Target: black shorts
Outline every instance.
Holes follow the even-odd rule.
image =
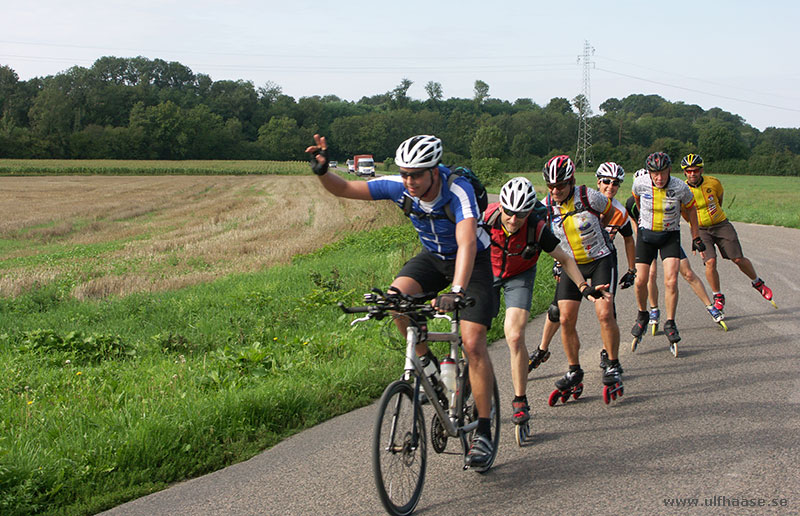
[[[578,264],[578,268],[583,275],[585,279],[593,285],[600,285],[609,284],[609,292],[614,295],[617,282],[617,265],[616,254],[611,254],[586,264]],[[577,285],[564,273],[557,285],[555,300],[570,300],[581,301],[583,297]]]
[[[639,230],[636,243],[636,263],[642,263],[651,264],[660,251],[662,261],[666,258],[676,258],[680,259],[681,255],[680,235],[680,231],[656,232],[646,229],[640,227]]]
[[[486,249],[477,253],[469,283],[465,290],[465,296],[475,298],[475,305],[462,309],[460,315],[462,320],[478,323],[490,328],[493,316],[496,312],[493,291],[493,277],[490,250]],[[423,292],[438,292],[451,285],[455,267],[455,260],[443,260],[424,249],[420,253],[408,260],[396,277],[410,277],[420,284]]]

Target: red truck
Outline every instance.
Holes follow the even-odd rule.
[[[375,176],[375,168],[373,156],[364,154],[366,155],[358,155],[354,156],[354,164],[355,174],[359,176]]]

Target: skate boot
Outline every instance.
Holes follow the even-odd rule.
[[[778,308],[773,298],[773,294],[771,289],[764,284],[763,280],[757,278],[756,282],[752,282],[752,286],[759,291],[762,296],[772,304],[774,308]]]
[[[600,366],[601,369],[605,369],[608,365],[608,355],[605,349],[602,349],[600,353],[600,359],[601,357]]]
[[[670,343],[670,350],[674,357],[678,357],[678,348],[677,344],[681,339],[677,328],[674,321],[670,319],[665,322],[664,327],[664,331]]]
[[[651,307],[649,311],[649,319],[648,324],[651,331],[651,335],[656,335],[658,328],[660,316],[660,311],[658,307]]]
[[[512,417],[511,419],[515,426],[515,436],[518,446],[524,446],[524,444],[530,440],[530,429],[529,424],[530,416],[529,411],[530,411],[528,403],[525,401],[512,401]]]
[[[631,332],[634,338],[631,345],[631,351],[635,352],[638,346],[641,341],[645,328],[649,323],[649,315],[648,311],[638,311],[637,318],[635,324],[632,329]]]
[[[706,307],[709,313],[716,323],[726,331],[728,330],[727,326],[724,320],[724,314],[719,310],[712,304]]]
[[[624,391],[621,376],[622,372],[622,368],[618,361],[615,365],[608,361],[604,371],[602,381],[604,385],[603,390],[603,399],[605,404],[608,405],[611,401],[615,401],[618,397],[622,398]]]
[[[530,354],[529,358],[528,371],[529,373],[540,365],[548,360],[550,356],[549,350],[542,350],[538,347],[534,352]]]
[[[606,350],[602,349],[600,353],[600,357],[601,359],[600,364],[600,368],[605,370],[609,365],[610,364],[610,360],[608,358],[608,354]],[[620,375],[624,372],[621,365],[618,365]]]
[[[713,304],[715,308],[721,312],[725,311],[724,310],[725,301],[725,297],[722,293],[717,293],[713,295]]]
[[[582,393],[583,387],[582,381],[585,372],[580,368],[574,371],[569,371],[561,378],[555,382],[556,389],[551,394],[548,401],[550,406],[554,406],[560,397],[562,403],[566,403],[570,396],[577,400]]]

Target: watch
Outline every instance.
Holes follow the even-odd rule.
[[[453,285],[451,288],[450,292],[453,293],[459,294],[463,294],[464,292],[463,288],[459,285]]]

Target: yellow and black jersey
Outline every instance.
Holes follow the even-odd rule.
[[[709,227],[724,222],[727,218],[722,207],[722,200],[724,192],[723,188],[719,180],[712,176],[702,175],[701,182],[698,186],[693,186],[687,183],[694,197],[697,207],[698,222],[700,227]]]

